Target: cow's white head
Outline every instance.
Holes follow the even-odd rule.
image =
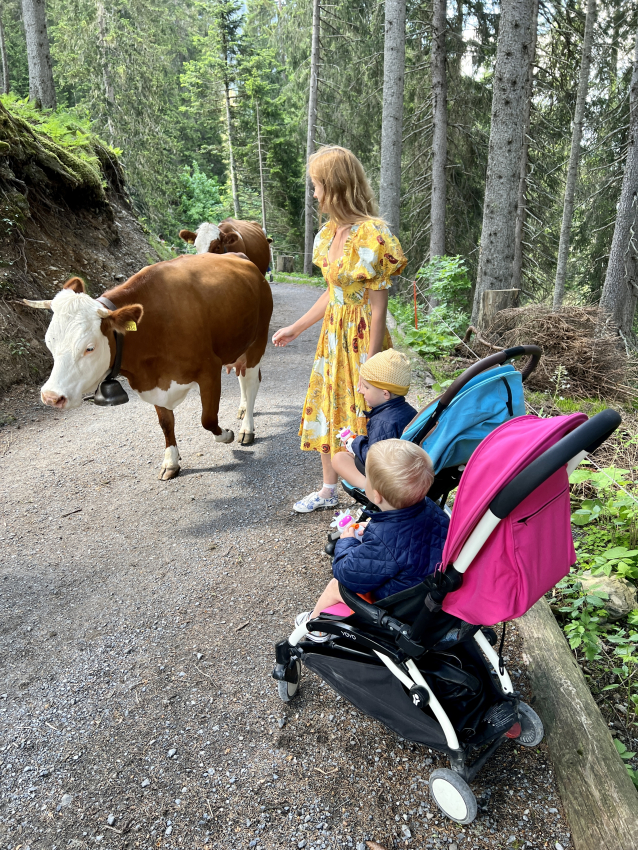
[[[125,334],[127,323],[132,321],[139,323],[143,314],[143,307],[138,304],[130,305],[111,311],[85,293],[83,281],[76,277],[67,281],[62,291],[50,301],[34,302],[24,301],[30,306],[53,310],[53,317],[45,336],[45,341],[54,358],[54,365],[50,377],[41,389],[41,399],[46,405],[62,409],[72,409],[80,406],[84,396],[94,391],[110,370],[111,356],[108,338],[114,330]]]
[[[197,254],[222,252],[223,235],[217,224],[206,222],[199,225],[197,231],[181,230],[179,234],[182,239],[188,243],[194,244]]]

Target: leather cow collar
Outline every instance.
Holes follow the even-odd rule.
[[[116,351],[113,365],[105,378],[95,391],[93,398],[93,402],[99,406],[114,406],[129,402],[128,394],[116,379],[120,371],[123,352],[124,335],[114,331],[114,335]],[[114,303],[104,296],[100,296],[96,300],[106,307],[109,311],[115,311],[117,308]]]

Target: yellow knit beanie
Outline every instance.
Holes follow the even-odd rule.
[[[411,375],[410,363],[407,357],[402,353],[390,348],[373,356],[362,364],[360,368],[360,377],[373,386],[400,396],[406,395],[410,387]]]

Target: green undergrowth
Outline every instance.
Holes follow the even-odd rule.
[[[580,663],[594,697],[617,734],[616,745],[632,779],[638,788],[638,766],[635,753],[620,738],[635,740],[638,736],[638,608],[622,611],[617,605],[612,612],[613,588],[604,582],[610,578],[620,581],[614,586],[622,591],[626,608],[638,583],[638,484],[635,480],[637,469],[627,469],[614,466],[599,468],[585,461],[570,477],[573,524],[577,561],[569,576],[558,584],[552,593],[551,605]],[[636,438],[627,438],[627,443],[634,443]]]
[[[591,416],[611,406],[617,408],[618,402],[611,403],[604,400],[594,398],[576,399],[561,396],[556,392],[547,392],[533,391],[526,389],[525,396],[530,410],[534,410],[542,415],[551,415],[570,414],[576,412],[582,412]]]
[[[308,275],[300,272],[286,273],[273,271],[273,283],[286,283],[306,285],[324,289],[326,285],[322,275]]]
[[[450,354],[462,336],[469,322],[469,299],[471,284],[464,261],[461,257],[442,256],[434,258],[420,269],[416,276],[419,293],[423,292],[424,296],[418,295],[415,315],[415,306],[412,294],[408,291],[390,298],[389,308],[396,321],[404,343],[421,357],[429,361],[437,360]]]

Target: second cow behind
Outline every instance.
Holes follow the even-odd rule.
[[[200,224],[197,231],[181,230],[179,236],[190,245],[194,243],[197,254],[210,253],[220,254],[227,253],[241,253],[254,263],[265,276],[270,264],[270,242],[259,223],[252,221],[247,221],[228,218],[218,224],[207,222]]]

